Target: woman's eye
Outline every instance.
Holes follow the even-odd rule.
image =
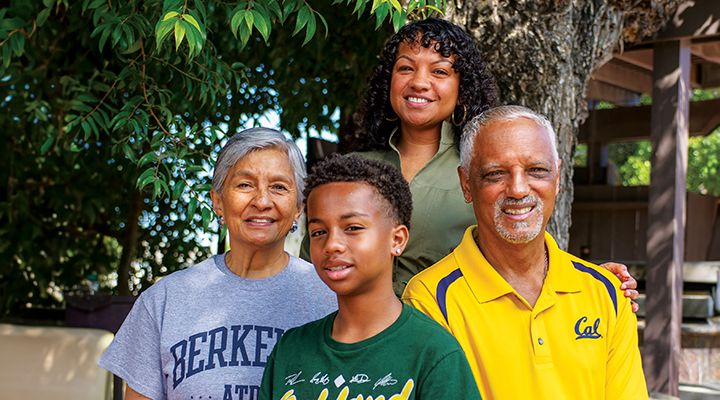
[[[251,184],[246,182],[242,182],[237,185],[238,188],[250,188],[251,186]]]
[[[442,69],[438,69],[434,71],[435,74],[445,76],[449,75],[449,72],[445,70]]]
[[[274,184],[276,185],[272,185],[272,189],[276,191],[287,191],[288,189],[288,187],[284,185],[280,184]]]
[[[412,71],[412,68],[410,66],[404,65],[402,65],[397,67],[397,70],[401,72]]]
[[[532,174],[535,175],[543,175],[549,172],[547,169],[537,167],[539,168],[532,168],[528,171]]]

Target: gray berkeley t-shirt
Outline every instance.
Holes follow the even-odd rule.
[[[99,365],[125,380],[137,392],[153,399],[214,400],[236,399],[257,400],[264,366],[273,347],[286,330],[323,317],[337,309],[336,296],[320,280],[311,264],[291,256],[288,266],[281,272],[270,278],[257,280],[241,278],[230,271],[225,264],[223,255],[217,255],[187,269],[173,273],[157,282],[139,297],[110,346],[100,359]]]

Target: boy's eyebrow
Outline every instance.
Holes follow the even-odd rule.
[[[366,218],[370,217],[370,215],[365,213],[359,212],[352,212],[341,215],[340,218],[342,220],[348,219],[356,217],[366,217]],[[308,220],[308,224],[315,223],[320,223],[323,221],[319,218],[311,218],[309,219]]]

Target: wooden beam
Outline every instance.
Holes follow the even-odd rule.
[[[592,77],[593,79],[613,85],[637,93],[650,94],[652,90],[652,80],[651,71],[615,58],[614,58],[593,72]]]
[[[653,39],[647,42],[662,41],[671,41],[683,39],[694,39],[716,35],[720,35],[720,1],[714,0],[693,0],[683,2],[678,8],[674,16],[661,31],[656,34]]]
[[[591,79],[588,83],[586,95],[586,99],[607,101],[614,104],[627,106],[639,104],[640,94],[610,84],[593,79]]]
[[[591,126],[595,124],[594,140],[603,143],[649,139],[651,130],[651,106],[637,106],[635,107],[619,107],[611,109],[591,110],[587,119],[580,127],[578,138],[579,142],[587,142],[591,136]],[[689,108],[690,117],[689,126],[689,135],[694,136],[703,136],[712,132],[716,127],[720,126],[720,99],[691,102]]]
[[[689,105],[690,89],[690,49],[688,40],[657,43],[654,48],[653,99],[651,115],[651,138],[653,150],[651,161],[651,184],[649,192],[647,258],[647,316],[644,334],[644,369],[650,391],[678,397],[679,393],[679,371],[681,348],[682,304],[686,179]]]

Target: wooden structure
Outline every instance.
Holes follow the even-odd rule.
[[[605,184],[607,165],[603,165],[603,146],[611,142],[644,138],[650,138],[653,148],[650,186],[647,195],[647,234],[645,254],[647,296],[646,303],[647,317],[644,332],[644,367],[650,391],[678,396],[679,358],[681,350],[682,295],[683,291],[683,265],[685,254],[687,141],[689,135],[706,135],[720,124],[720,99],[690,103],[691,88],[720,87],[720,0],[694,0],[682,5],[666,28],[649,41],[615,56],[612,60],[595,72],[588,90],[588,99],[609,101],[620,107],[608,110],[592,110],[580,133],[580,141],[588,142],[588,170],[577,175],[588,184]],[[652,106],[639,106],[641,95],[652,95]]]

